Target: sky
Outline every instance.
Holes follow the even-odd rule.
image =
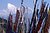
[[[0,0],[0,17],[3,17],[7,19],[9,15],[10,11],[13,15],[16,13],[16,8],[18,8],[18,10],[21,5],[21,0]],[[31,15],[33,12],[32,13],[34,5],[33,0],[22,0],[24,1],[23,4],[25,7],[30,7],[28,8],[32,9],[32,11],[28,11],[29,15],[33,16]],[[37,4],[37,8],[40,8],[41,2],[43,0],[38,0]],[[44,3],[45,1],[48,5],[48,2],[50,7],[50,0],[44,0]],[[50,28],[49,31],[50,33]],[[13,18],[13,20],[14,20],[14,19]]]
[[[12,12],[13,15],[16,11],[15,10],[15,9],[20,7],[21,5],[21,0],[0,0],[0,17],[8,18],[7,17],[10,12]],[[33,10],[33,6],[34,8],[33,4],[34,6],[33,0],[23,0],[23,5],[26,7],[28,7]],[[37,8],[40,8],[41,2],[43,0],[38,0],[37,4]],[[43,1],[48,3],[47,4],[49,3],[49,7],[50,5],[50,0],[45,0]]]
[[[0,0],[0,9],[4,9],[7,8],[7,4],[10,3],[18,7],[20,7],[21,3],[21,0]],[[26,6],[33,8],[33,0],[24,0],[23,5]],[[50,0],[44,0],[45,2],[50,3]],[[42,4],[40,2],[42,1],[40,0],[38,0],[39,5],[40,4]]]

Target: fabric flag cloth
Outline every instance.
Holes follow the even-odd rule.
[[[45,23],[43,27],[43,33],[45,33],[45,31],[44,30],[47,22],[48,16],[48,5],[50,4],[47,4],[44,15],[45,17],[45,22],[44,20]]]
[[[41,8],[40,13],[40,17],[36,30],[36,32],[38,32],[41,26],[42,22],[44,18],[43,14],[44,16],[44,10],[45,6],[43,2]]]
[[[37,0],[36,0],[34,6],[34,11],[31,22],[33,23],[32,32],[32,33],[36,33],[36,8]]]
[[[35,33],[35,27],[36,19],[35,12],[37,0],[36,1],[34,5],[34,10],[31,21],[29,33]]]
[[[12,30],[12,17],[11,12],[8,19],[8,21],[6,31],[6,33],[13,33]]]
[[[46,17],[45,10],[43,14],[43,19],[41,25],[41,26],[38,32],[40,32],[41,33],[43,28],[45,24],[45,19],[46,19],[45,15]],[[44,3],[44,8],[46,4],[47,3]]]
[[[19,18],[20,14],[19,10],[17,10],[16,13],[15,21],[14,28],[14,32],[17,32],[17,30],[18,26],[17,28]]]
[[[4,27],[4,19],[2,17],[2,33],[3,33]]]

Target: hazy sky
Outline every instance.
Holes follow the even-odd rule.
[[[3,16],[6,18],[5,15],[6,17],[9,12],[9,10],[7,13],[7,7],[8,9],[11,5],[11,9],[12,7],[13,9],[15,5],[15,7],[20,7],[21,5],[21,0],[0,0],[0,17]],[[24,6],[29,7],[32,9],[33,9],[33,4],[34,6],[33,1],[34,0],[22,0],[24,1],[23,4]],[[38,6],[39,9],[40,7],[40,5],[42,0],[38,0],[37,6]],[[48,3],[47,4],[49,3],[49,7],[50,5],[50,0],[45,0],[43,1]],[[11,4],[9,7],[8,4]],[[13,7],[12,6],[13,4]],[[14,13],[14,10],[13,11]]]
[[[13,11],[10,12],[14,13],[14,9],[14,8],[22,6],[21,5],[21,0],[0,0],[0,17],[8,18],[9,12],[7,9],[13,10]],[[31,7],[29,8],[33,9],[33,0],[24,0],[23,5],[27,7]],[[42,0],[38,0],[38,2],[37,7],[40,8],[40,5]],[[44,3],[45,1],[48,5],[48,2],[50,7],[50,0],[44,0]],[[29,12],[31,13],[28,15],[31,15],[32,14],[30,10]],[[29,16],[29,17],[30,17],[31,16]],[[14,20],[14,19],[13,18],[13,20]]]
[[[3,9],[7,8],[7,4],[10,3],[18,7],[20,7],[21,0],[0,0],[0,10]],[[24,6],[27,6],[33,8],[33,0],[24,0],[23,4],[24,2]],[[41,4],[41,0],[38,0],[38,5]],[[45,1],[50,4],[50,0],[43,0]]]

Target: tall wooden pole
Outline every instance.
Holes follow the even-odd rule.
[[[32,27],[32,23],[33,25],[33,29],[31,29],[32,31],[32,33],[37,33],[35,32],[36,24],[35,26],[36,22],[36,15],[35,17],[36,13],[36,8],[37,0],[36,0],[34,6],[34,10],[33,15],[31,21],[30,27]]]
[[[44,18],[43,14],[44,16],[44,11],[45,5],[44,4],[44,0],[42,0],[42,3],[40,13],[40,18],[36,29],[37,33],[40,29],[42,22]]]

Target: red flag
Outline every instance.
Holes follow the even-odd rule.
[[[18,22],[19,18],[20,15],[19,10],[17,10],[15,20],[14,31],[16,31]]]

